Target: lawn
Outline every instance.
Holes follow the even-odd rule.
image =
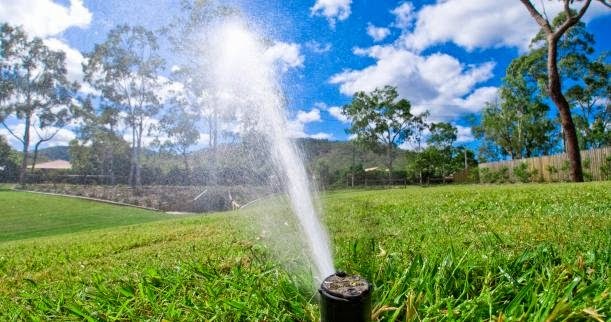
[[[490,186],[453,186],[365,191],[341,191],[324,194],[320,202],[333,244],[336,267],[365,276],[374,285],[373,302],[375,319],[384,321],[427,320],[517,320],[521,321],[570,320],[608,320],[611,313],[611,182],[602,183]],[[235,212],[163,220],[111,227],[105,224],[70,233],[59,224],[43,237],[32,238],[27,232],[32,220],[54,224],[54,220],[39,217],[30,198],[39,198],[39,204],[50,217],[68,209],[86,211],[99,205],[83,201],[0,191],[1,207],[22,215],[21,227],[8,215],[0,218],[0,268],[0,320],[43,319],[132,320],[208,320],[227,321],[250,320],[317,320],[318,314],[315,287],[302,246],[283,200],[277,199]],[[117,221],[120,214],[156,217],[157,213],[104,205]],[[5,218],[28,239],[6,241]]]
[[[51,196],[44,196],[39,194],[16,192],[0,186],[0,242],[14,240],[76,232],[108,227],[114,227],[141,223],[172,218],[166,214],[147,211],[135,208],[128,208],[112,206],[107,204],[75,199]]]

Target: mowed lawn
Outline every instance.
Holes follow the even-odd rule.
[[[44,236],[48,236],[95,229],[128,225],[173,218],[163,213],[159,213],[133,208],[117,207],[102,203],[86,201],[87,200],[42,195],[40,194],[17,192],[0,188],[0,242]]]
[[[598,183],[488,186],[458,186],[331,192],[323,195],[320,203],[331,238],[336,268],[365,276],[373,285],[374,320],[391,321],[448,320],[549,321],[578,320],[607,321],[611,316],[611,181]],[[13,212],[22,214],[21,225],[10,216],[0,216],[0,320],[56,319],[91,320],[136,320],[309,321],[318,319],[316,287],[304,249],[285,201],[281,198],[266,201],[244,210],[200,216],[159,220],[160,214],[128,208],[109,206],[100,212],[115,217],[109,222],[124,223],[113,227],[108,224],[66,227],[60,214],[71,208],[75,217],[102,205],[84,201],[0,191],[1,207],[14,204]],[[28,235],[28,227],[43,228],[47,225],[31,221],[45,221],[56,229],[42,237]],[[5,218],[26,239],[6,238]],[[153,222],[137,223],[136,218]]]

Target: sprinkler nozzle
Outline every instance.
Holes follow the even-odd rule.
[[[344,272],[338,272],[324,279],[321,285],[319,291],[321,295],[321,322],[371,322],[371,286],[368,281],[357,275],[349,275]]]

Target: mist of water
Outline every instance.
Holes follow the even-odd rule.
[[[266,47],[261,37],[239,19],[219,23],[208,37],[210,57],[206,58],[210,61],[211,94],[212,101],[223,109],[234,113],[237,120],[235,125],[238,131],[246,132],[245,124],[250,124],[256,132],[264,137],[259,144],[267,144],[266,148],[275,166],[279,181],[288,195],[292,210],[298,220],[304,238],[307,242],[312,261],[315,266],[317,279],[322,279],[334,272],[328,236],[318,217],[310,185],[304,164],[295,145],[288,136],[286,109],[279,80],[278,70],[266,52]]]

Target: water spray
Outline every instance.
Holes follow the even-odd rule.
[[[319,291],[321,298],[320,310],[322,322],[371,322],[371,292],[372,288],[369,282],[357,275],[348,275],[343,272],[337,272],[322,281]]]

